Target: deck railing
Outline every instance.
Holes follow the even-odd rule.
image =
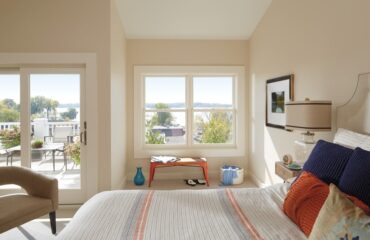
[[[80,129],[80,123],[76,121],[71,121],[67,122],[47,122],[49,132],[49,136],[53,136],[54,134],[54,130],[56,126],[71,126],[72,128],[72,132],[74,136],[79,135]],[[15,125],[15,127],[20,127],[20,122],[0,122],[0,130],[12,129]],[[31,122],[32,130],[33,128],[36,123],[35,122]]]

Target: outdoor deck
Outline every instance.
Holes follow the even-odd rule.
[[[50,153],[46,153],[38,158],[33,157],[32,161],[31,168],[37,172],[52,177],[57,178],[59,182],[59,189],[76,189],[80,188],[80,166],[75,165],[72,160],[67,157],[67,170],[65,169],[64,162],[64,158],[62,153],[57,153],[55,157],[55,171],[53,171],[53,164],[52,157]],[[13,166],[19,166],[21,165],[19,156],[13,156]],[[0,166],[6,166],[7,164],[5,155],[0,155]],[[10,161],[9,164],[10,167]]]
[[[55,171],[53,171],[52,151],[46,151],[41,154],[36,151],[32,151],[32,157],[31,168],[37,172],[52,177],[57,178],[59,182],[59,189],[80,189],[80,166],[75,165],[68,155],[67,157],[67,170],[65,169],[64,162],[64,157],[62,151],[55,152]],[[48,136],[54,136],[54,131],[56,127],[70,127],[72,131],[71,136],[78,136],[79,134],[80,125],[78,121],[56,122],[41,121],[31,122],[31,126],[34,131],[34,135],[33,138],[43,140]],[[0,130],[4,130],[11,129],[15,127],[20,127],[20,122],[0,122]],[[18,154],[13,155],[13,166],[21,166],[19,151]],[[0,154],[0,166],[7,166],[7,158],[5,154]],[[2,147],[0,141],[0,149],[6,149]],[[10,162],[8,164],[10,167]]]

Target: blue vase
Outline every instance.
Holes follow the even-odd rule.
[[[145,178],[142,172],[142,167],[137,167],[137,171],[135,176],[134,179],[134,184],[140,186],[138,185],[143,185],[145,181]]]

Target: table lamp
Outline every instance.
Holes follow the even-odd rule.
[[[315,144],[314,135],[315,132],[327,131],[331,131],[331,111],[332,101],[312,101],[307,99],[304,101],[293,101],[286,103],[286,124],[285,129],[290,131],[295,130],[302,131],[302,140],[295,140],[295,162],[301,165],[305,162],[313,148]]]

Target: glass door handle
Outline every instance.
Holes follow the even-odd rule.
[[[85,145],[87,145],[87,131],[86,130],[80,133],[80,142]]]
[[[84,144],[85,145],[87,145],[87,123],[85,120],[83,125],[84,127],[84,132],[83,130],[80,134],[80,142]]]
[[[84,145],[87,145],[87,132],[85,129],[83,136],[84,134],[84,143],[83,141]]]

